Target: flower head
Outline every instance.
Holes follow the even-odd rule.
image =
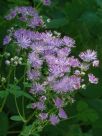
[[[96,78],[93,74],[89,73],[91,74],[88,74],[89,82],[93,84],[97,84],[98,82],[98,78]]]
[[[90,62],[97,59],[97,53],[93,50],[88,50],[86,51],[81,53],[79,56],[82,60],[86,62]]]
[[[59,114],[58,114],[60,118],[67,119],[68,118],[66,113],[62,108],[60,109],[59,110]]]
[[[7,35],[8,36],[5,36],[3,41],[3,45],[9,44],[11,40],[11,37]]]
[[[61,108],[63,105],[63,100],[58,97],[54,100],[55,105],[57,108]]]
[[[50,115],[50,119],[49,119],[52,125],[54,125],[58,124],[60,120],[59,120],[58,116],[54,115]]]
[[[37,109],[42,111],[46,109],[46,107],[44,103],[45,102],[40,102],[40,101],[36,103],[36,105]]]
[[[41,120],[46,120],[48,117],[48,113],[41,113],[40,112],[39,117]]]
[[[63,40],[63,44],[70,48],[73,47],[74,47],[75,42],[72,38],[65,36],[64,36]]]
[[[33,84],[32,88],[30,89],[30,93],[35,94],[42,94],[44,90],[44,89],[43,85],[39,84],[35,83],[37,84]]]

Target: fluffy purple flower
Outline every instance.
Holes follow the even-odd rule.
[[[10,20],[15,18],[17,14],[16,10],[14,9],[15,10],[10,10],[10,14],[6,16],[5,17],[6,20]]]
[[[58,114],[60,118],[67,119],[68,118],[66,113],[62,108],[60,109],[59,110],[59,114]]]
[[[57,56],[61,58],[62,57],[66,57],[70,54],[71,50],[70,48],[64,47],[66,48],[58,49],[57,52]]]
[[[47,119],[48,117],[48,113],[41,113],[40,112],[39,117],[42,121]]]
[[[42,19],[38,16],[36,17],[31,18],[28,22],[28,24],[31,28],[35,28],[35,26],[41,26],[43,23]]]
[[[72,47],[76,47],[73,45],[75,44],[75,40],[72,39],[72,38],[65,36],[63,38],[63,45],[65,45],[70,48]]]
[[[63,105],[63,100],[58,97],[54,100],[55,105],[57,108],[61,108]]]
[[[67,92],[76,90],[80,88],[81,86],[81,78],[74,75],[73,76],[67,77],[65,77],[58,81],[54,82],[54,84],[52,86],[54,91],[58,93],[66,93]]]
[[[79,56],[82,60],[86,62],[90,62],[97,59],[97,53],[93,50],[88,50],[86,51],[81,53]]]
[[[41,75],[40,72],[40,71],[32,69],[33,70],[29,70],[27,73],[27,76],[29,80],[35,80],[39,79],[40,75]]]
[[[43,85],[39,84],[35,83],[37,84],[33,84],[32,88],[30,89],[30,93],[35,94],[42,94],[44,90],[44,89]]]
[[[49,121],[50,119],[51,124],[54,125],[58,124],[60,120],[59,120],[58,116],[54,115],[51,115]]]
[[[68,65],[71,67],[79,67],[80,65],[80,64],[79,60],[75,58],[72,56],[73,57],[69,57],[68,60]]]
[[[98,82],[98,78],[96,78],[93,74],[89,73],[91,74],[88,74],[89,82],[93,84],[97,84]]]
[[[70,72],[70,67],[68,66],[69,62],[68,62],[66,57],[64,58],[59,58],[52,55],[46,55],[46,60],[48,64],[49,68],[49,72],[55,76],[59,76],[60,75],[61,76],[62,75],[63,77],[64,73],[69,72]]]
[[[8,36],[5,36],[3,41],[3,45],[9,44],[11,40],[11,37],[7,35]]]
[[[17,41],[18,45],[22,47],[23,48],[28,48],[31,44],[31,40],[29,35],[29,31],[27,31],[23,29],[20,29],[16,31],[15,30],[14,37]]]
[[[36,103],[36,105],[37,109],[42,111],[46,109],[46,107],[44,103],[45,102],[40,102],[40,101]]]
[[[25,6],[26,7],[21,6],[23,7],[16,7],[10,11],[10,12],[5,18],[8,20],[14,19],[17,15],[17,19],[20,19],[18,20],[28,23],[26,24],[32,28],[35,28],[37,26],[42,25],[42,21],[43,23],[42,18],[41,19],[37,12],[34,8]]]
[[[35,52],[31,52],[33,53],[30,53],[28,57],[29,59],[29,61],[32,66],[32,67],[37,68],[41,68],[41,66],[43,63],[43,62]]]
[[[32,109],[34,109],[38,106],[37,105],[36,103],[32,103]]]

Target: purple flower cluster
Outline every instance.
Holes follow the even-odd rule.
[[[87,50],[86,52],[82,52],[79,56],[81,57],[79,58],[75,58],[75,57],[71,55],[71,49],[76,46],[74,46],[75,42],[72,38],[65,36],[63,38],[59,37],[56,37],[53,33],[49,31],[43,32],[34,32],[30,30],[23,29],[19,29],[14,32],[12,36],[16,43],[22,48],[26,49],[30,48],[32,50],[31,51],[28,55],[28,61],[30,65],[30,70],[29,68],[27,72],[28,78],[32,83],[32,86],[30,90],[30,93],[38,97],[38,101],[34,103],[33,104],[33,108],[34,108],[41,111],[40,115],[39,113],[39,118],[42,120],[49,118],[49,120],[53,125],[57,124],[60,120],[60,118],[65,119],[67,119],[67,115],[63,108],[65,102],[63,97],[59,98],[59,95],[63,95],[69,93],[67,92],[72,92],[81,88],[83,83],[84,85],[85,83],[82,73],[88,71],[91,65],[95,67],[97,67],[99,63],[97,59],[97,55],[95,51]],[[44,96],[46,97],[49,92],[47,92],[47,87],[49,87],[51,92],[52,89],[53,91],[53,95],[55,95],[56,96],[54,100],[52,98],[51,100],[54,105],[55,108],[56,106],[56,113],[59,115],[53,114],[53,113],[49,115],[46,110],[49,102],[45,102],[46,100],[41,101],[40,96]],[[48,69],[48,74],[46,78],[42,79],[42,81],[39,80],[43,77],[41,71],[44,68],[43,65],[46,61]],[[97,84],[98,83],[98,79],[92,74],[88,74],[89,82],[93,84]],[[4,42],[7,43],[9,42]]]
[[[38,13],[34,8],[30,7],[29,7],[23,6],[25,7],[16,7],[13,9],[11,9],[10,13],[5,17],[7,20],[11,20],[15,18],[16,17],[21,21],[22,21],[27,23],[27,27],[28,26],[32,28],[36,28],[34,27],[39,26],[43,24],[42,18],[38,15]]]
[[[95,77],[92,73],[88,73],[90,66],[97,67],[98,67],[99,63],[99,61],[97,58],[97,53],[93,50],[88,50],[79,54],[79,57],[72,56],[71,50],[75,47],[75,40],[67,36],[61,37],[60,35],[58,36],[55,35],[54,32],[49,31],[41,32],[36,32],[29,29],[23,29],[23,28],[14,31],[11,37],[7,36],[4,39],[4,45],[8,44],[9,42],[14,41],[19,47],[24,49],[25,52],[27,50],[26,54],[28,59],[27,60],[30,66],[27,71],[27,76],[28,80],[32,83],[32,87],[31,87],[29,92],[34,96],[36,101],[32,104],[32,109],[37,110],[38,114],[40,115],[37,117],[43,121],[45,120],[49,120],[51,124],[55,125],[60,122],[61,119],[66,119],[68,118],[67,114],[64,110],[64,108],[68,103],[68,99],[66,98],[68,95],[76,90],[83,88],[84,85],[85,87],[85,79],[87,78],[91,84],[97,84],[99,79]],[[37,12],[32,8],[30,7],[22,7],[18,8],[18,7],[13,10],[11,10],[11,13],[5,17],[9,20],[13,18],[18,15],[19,19],[27,22],[27,25],[29,20],[30,25],[35,27],[40,25],[42,21],[39,24],[40,19]],[[50,1],[43,1],[47,3]],[[45,70],[45,73],[41,72]]]

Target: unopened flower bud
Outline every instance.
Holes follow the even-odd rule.
[[[82,89],[86,89],[86,85],[84,83],[81,87]]]
[[[6,78],[4,77],[2,77],[1,80],[1,82],[5,83],[6,82]]]
[[[41,27],[46,28],[47,27],[46,24],[42,24],[44,25]]]
[[[58,37],[62,34],[56,31],[54,31],[54,34]]]
[[[18,59],[21,61],[24,59],[21,57]]]
[[[16,60],[14,63],[17,67],[18,63]]]
[[[9,57],[10,55],[9,51],[8,53],[7,51],[4,55],[6,56],[4,57]]]
[[[20,57],[16,56],[15,55],[14,60],[18,60],[19,58]]]
[[[21,66],[22,63],[19,59],[18,64],[20,64]]]
[[[14,60],[14,58],[9,59],[11,60],[12,63]]]
[[[45,101],[46,100],[46,96],[41,96],[40,99],[40,101]]]
[[[47,20],[48,24],[51,20],[49,17]]]
[[[84,76],[85,74],[85,72],[81,72],[81,75]]]
[[[94,62],[93,60],[93,64],[92,62],[93,67],[98,67],[99,65],[99,60],[95,60]]]
[[[75,70],[74,74],[76,75],[80,75],[80,71],[79,70]]]
[[[5,63],[6,65],[10,65],[10,61],[8,60],[6,60]]]

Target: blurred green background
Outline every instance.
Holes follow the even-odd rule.
[[[99,77],[99,84],[94,86],[95,85],[91,85],[85,90],[81,90],[81,91],[77,93],[76,98],[75,96],[76,102],[72,105],[71,105],[66,109],[70,117],[77,114],[78,113],[81,115],[76,118],[73,118],[66,121],[61,122],[60,124],[55,127],[50,126],[46,127],[42,133],[41,132],[41,136],[102,136],[102,0],[52,0],[52,4],[48,7],[42,6],[38,8],[40,14],[44,17],[50,18],[51,20],[47,27],[50,30],[55,30],[62,33],[62,35],[68,35],[75,39],[77,48],[73,50],[73,52],[76,56],[80,51],[83,51],[90,48],[91,49],[95,49],[98,53],[98,57],[100,61],[100,66],[97,70],[93,70],[93,74],[94,72],[97,77]],[[8,22],[4,20],[4,16],[8,13],[9,9],[14,7],[17,6],[36,6],[38,1],[40,0],[0,0],[0,44],[2,48],[2,40],[6,33],[8,28],[12,27],[12,22]],[[6,132],[10,125],[8,122],[9,118],[6,112],[4,113],[0,113],[0,136],[4,136],[8,134]],[[9,112],[13,112],[14,104],[9,99],[7,105]],[[15,130],[17,126],[15,124]],[[12,134],[9,135],[12,136]]]

